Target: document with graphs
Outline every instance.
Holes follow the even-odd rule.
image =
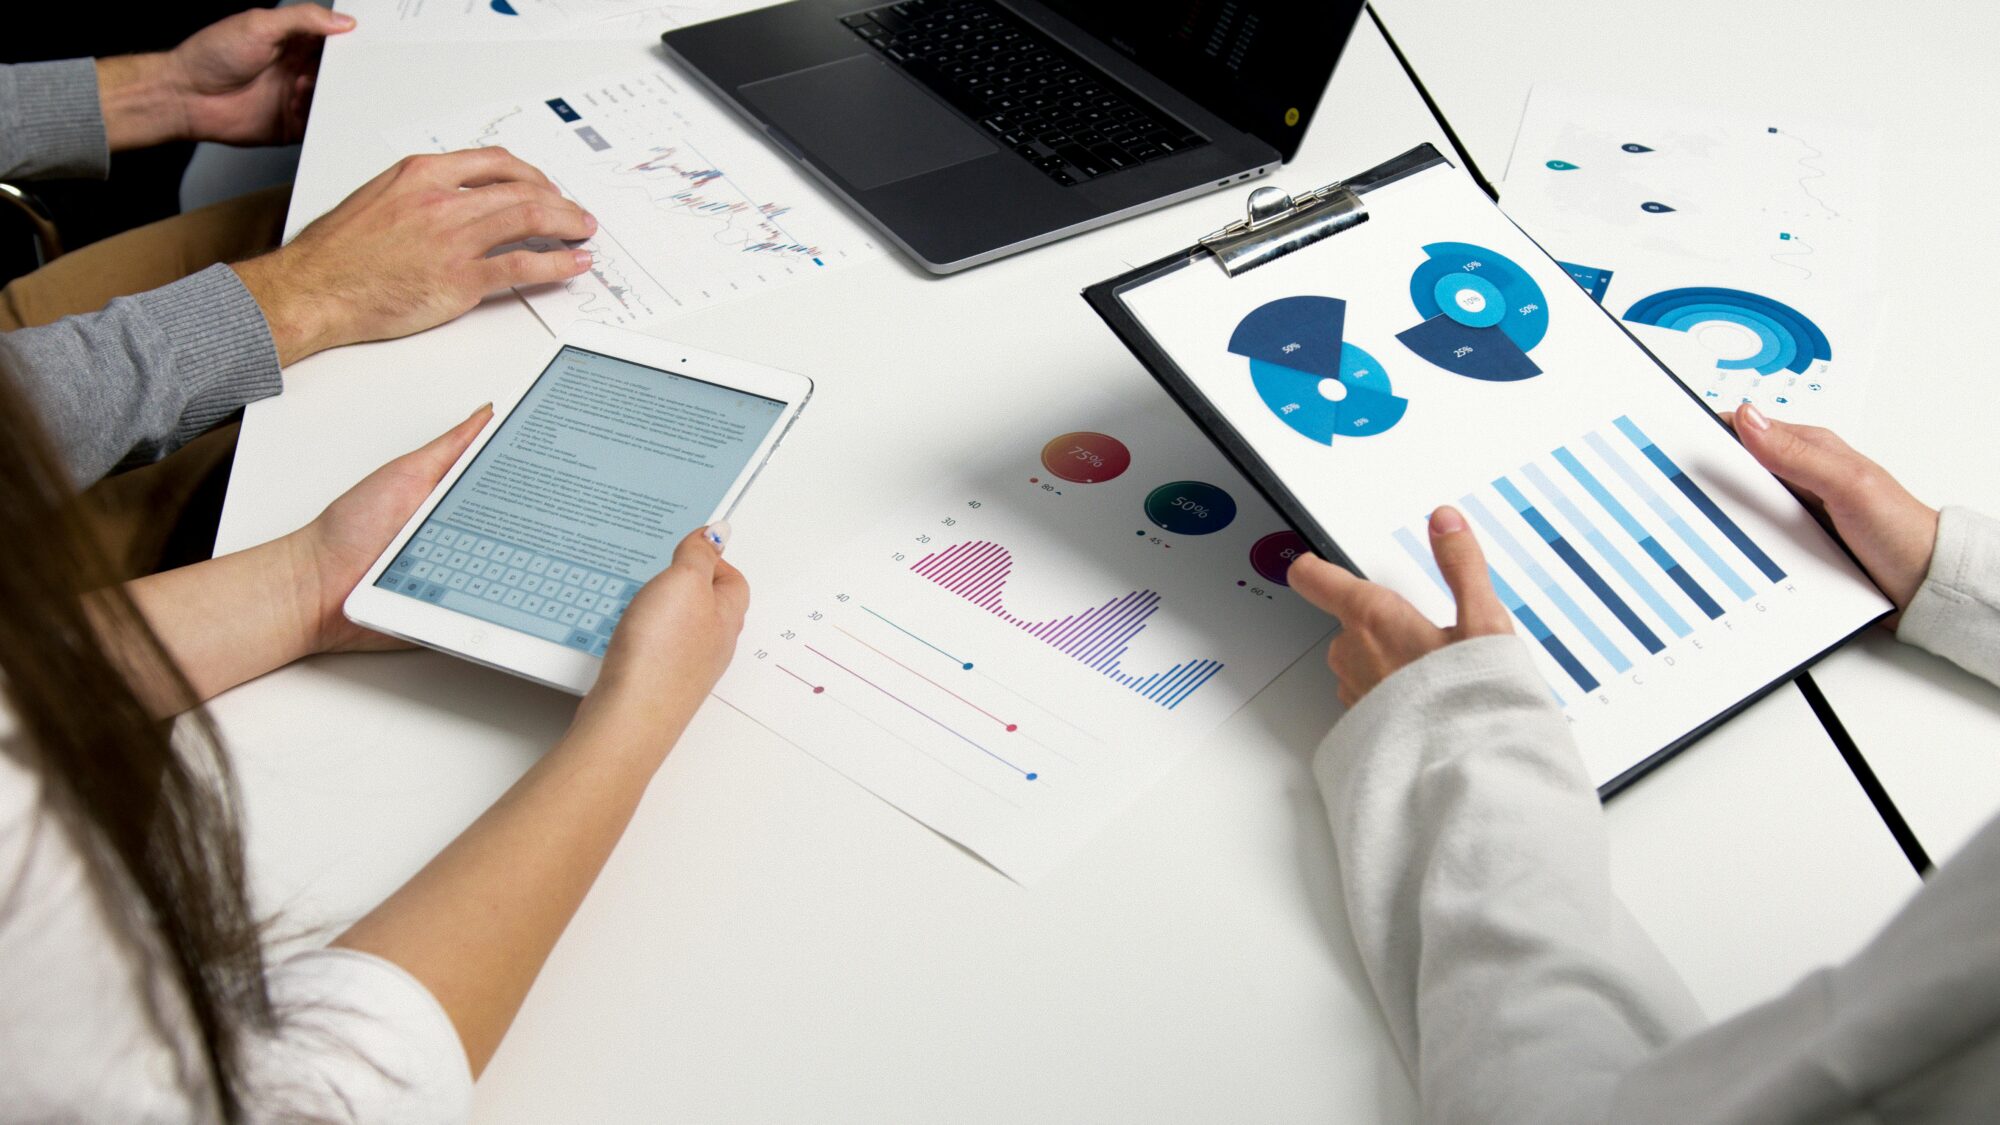
[[[1443,503],[1460,508],[1481,541],[1492,582],[1572,729],[1594,780],[1608,794],[1883,615],[1890,605],[1788,490],[1755,462],[1720,420],[1633,340],[1616,320],[1447,161],[1421,150],[1255,223],[1090,290],[1089,298],[1166,387],[1319,552],[1397,591],[1442,625],[1456,610],[1431,556],[1425,521]],[[1287,249],[1261,258],[1243,249],[1258,240]]]

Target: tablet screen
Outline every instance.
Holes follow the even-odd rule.
[[[635,590],[667,566],[680,539],[708,520],[788,404],[746,392],[574,347],[564,347],[378,580],[378,587],[600,656]]]

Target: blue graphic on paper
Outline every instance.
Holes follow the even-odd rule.
[[[1252,382],[1265,406],[1291,429],[1315,441],[1331,444],[1334,438],[1376,436],[1394,427],[1408,410],[1408,401],[1395,395],[1382,365],[1363,348],[1343,340],[1346,302],[1333,297],[1296,296],[1270,301],[1245,316],[1233,333],[1227,350],[1249,359]]]
[[[1761,346],[1750,356],[1718,360],[1715,365],[1722,370],[1753,370],[1764,376],[1788,369],[1803,375],[1814,361],[1831,359],[1830,343],[1822,330],[1807,316],[1788,305],[1755,293],[1727,288],[1697,287],[1672,289],[1648,296],[1633,304],[1624,315],[1623,320],[1686,332],[1704,323],[1721,322],[1739,325],[1755,333]]]
[[[1654,201],[1647,201],[1640,205],[1642,210],[1650,213],[1659,214],[1672,212],[1677,209],[1666,204]]]
[[[1540,288],[1517,263],[1495,252],[1472,244],[1447,242],[1425,245],[1427,260],[1413,272],[1410,285],[1412,303],[1424,322],[1396,337],[1426,361],[1461,376],[1487,381],[1514,381],[1540,375],[1541,369],[1526,355],[1543,340],[1549,327],[1546,300]]]
[[[1559,261],[1558,265],[1562,267],[1574,281],[1590,295],[1594,301],[1601,305],[1613,274],[1612,270]]]
[[[1655,150],[1643,144],[1633,143],[1626,143],[1621,146],[1622,150],[1628,153],[1637,154],[1645,153],[1654,151]]]

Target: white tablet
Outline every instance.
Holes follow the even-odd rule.
[[[518,399],[505,406],[450,470],[345,601],[345,615],[357,624],[581,695],[593,685],[609,639],[635,591],[669,564],[675,547],[689,532],[726,517],[811,395],[812,383],[802,376],[598,325],[583,325],[557,340]]]

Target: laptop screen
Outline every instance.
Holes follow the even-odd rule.
[[[1287,161],[1294,155],[1362,8],[1362,0],[1314,0],[1308,4],[1280,0],[1042,0],[1048,5],[1237,127],[1275,146]]]

